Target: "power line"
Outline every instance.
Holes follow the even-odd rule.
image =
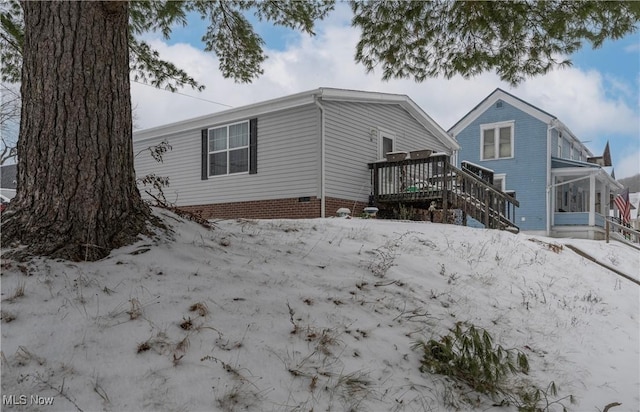
[[[138,81],[133,80],[135,81],[132,82],[136,83],[159,90],[166,91],[173,94],[176,94],[184,96],[203,101],[223,106],[231,108],[233,108],[233,106],[218,102],[198,97],[175,91],[172,91],[164,89],[160,89],[154,86]]]

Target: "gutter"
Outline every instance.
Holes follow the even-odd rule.
[[[321,205],[320,203],[321,211],[321,218],[326,218],[325,208],[326,210],[326,192],[325,183],[326,179],[325,174],[325,149],[326,145],[325,128],[325,117],[324,108],[320,102],[321,97],[320,99],[319,95],[314,95],[314,102],[320,111],[321,120],[320,122],[321,134],[320,145],[321,143],[320,153],[321,157],[320,162],[320,195]],[[320,90],[320,95],[322,92]]]

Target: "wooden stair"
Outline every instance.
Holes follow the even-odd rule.
[[[445,217],[448,209],[461,209],[469,216],[481,222],[486,228],[507,230],[518,233],[519,229],[515,223],[515,209],[520,204],[514,197],[495,188],[486,177],[468,170],[459,169],[450,163],[450,157],[445,154],[437,154],[424,158],[407,158],[397,161],[382,161],[370,163],[373,203],[382,209],[400,204],[426,210],[433,201],[440,202]]]

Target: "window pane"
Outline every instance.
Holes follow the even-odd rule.
[[[209,154],[209,176],[219,175],[223,175],[227,174],[227,151],[219,153]]]
[[[503,158],[506,157],[511,157],[511,127],[504,127],[499,129],[499,135],[500,133],[499,142],[500,146],[499,151],[500,149],[499,157]]]
[[[229,163],[230,161],[229,173],[248,172],[248,154],[249,152],[247,148],[242,149],[230,150],[229,153]]]
[[[248,142],[249,138],[248,133],[248,123],[243,123],[229,126],[229,148],[235,148],[239,147],[248,146]]]
[[[227,127],[220,127],[222,128],[212,129],[209,130],[209,151],[211,152],[221,150],[225,150],[227,147]]]
[[[483,154],[482,159],[491,159],[495,158],[495,148],[494,129],[483,130],[484,143],[483,144]]]

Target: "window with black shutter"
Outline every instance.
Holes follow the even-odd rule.
[[[257,118],[251,120],[213,127],[202,130],[202,179],[205,180],[212,176],[228,175],[232,174],[247,173],[253,174],[257,173]]]

